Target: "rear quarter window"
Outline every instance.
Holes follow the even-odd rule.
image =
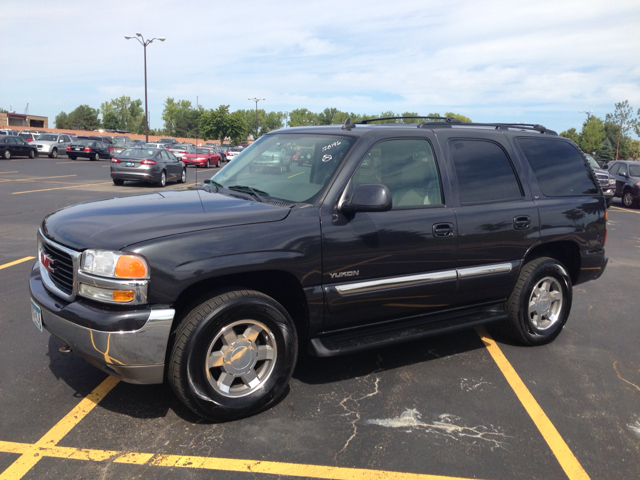
[[[542,193],[546,196],[561,196],[592,195],[598,193],[598,189],[592,177],[591,170],[576,148],[568,142],[539,138],[527,138],[519,137],[516,141],[533,170]]]

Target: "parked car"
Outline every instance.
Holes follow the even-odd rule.
[[[197,167],[203,166],[208,169],[212,165],[217,168],[220,168],[221,158],[219,153],[212,149],[206,148],[196,148],[183,155],[182,160],[185,165],[193,165]]]
[[[184,183],[186,180],[186,166],[176,157],[170,152],[164,148],[143,148],[133,147],[125,150],[111,159],[111,177],[115,185],[122,186],[126,180],[135,181],[144,181],[156,184],[161,187],[165,187],[167,180],[175,180],[179,183]]]
[[[2,135],[0,138],[0,153],[5,160],[9,160],[11,157],[26,156],[30,158],[34,158],[38,156],[38,152],[36,147],[27,143],[20,136],[6,135]]]
[[[91,160],[98,161],[102,158],[111,159],[111,153],[110,146],[99,139],[94,139],[90,137],[78,137],[77,140],[66,148],[67,155],[71,160],[75,160],[79,157],[89,158]]]
[[[161,143],[160,143],[147,143],[142,146],[144,146],[152,148],[165,148],[166,150],[167,144]]]
[[[250,167],[250,172],[268,172],[281,174],[284,172],[291,172],[291,157],[286,154],[285,149],[278,145],[277,145],[272,149],[263,151],[252,163]]]
[[[39,134],[29,133],[25,132],[21,132],[16,135],[27,143],[31,142],[39,137]]]
[[[18,134],[19,133],[11,129],[0,129],[0,135],[17,136]]]
[[[226,151],[225,147],[221,146],[218,145],[218,146],[213,147],[215,151],[221,155],[221,161],[223,162],[227,162],[228,160],[226,155]]]
[[[156,143],[161,143],[170,146],[175,144],[179,144],[180,143],[176,140],[172,138],[162,138]]]
[[[227,162],[232,160],[237,156],[244,150],[243,147],[234,146],[230,147],[229,147],[225,150],[225,154],[227,158]]]
[[[610,162],[608,166],[608,172],[615,180],[615,196],[622,199],[622,204],[628,208],[637,208],[640,203],[640,161],[618,161]]]
[[[572,303],[584,302],[584,296],[572,297],[573,287],[601,277],[606,267],[605,247],[607,228],[605,199],[576,144],[539,125],[462,123],[450,117],[426,124],[352,124],[289,128],[269,132],[200,187],[72,205],[46,216],[38,233],[38,261],[30,276],[32,319],[38,328],[50,331],[73,350],[110,374],[131,383],[161,383],[166,380],[179,399],[196,414],[213,421],[228,421],[258,413],[278,403],[288,386],[300,348],[320,356],[343,355],[493,322],[498,323],[513,340],[526,345],[542,345],[557,339],[569,318]],[[313,150],[310,168],[286,177],[250,171],[255,162],[291,143]],[[373,151],[380,151],[380,162],[368,156]]]
[[[64,134],[45,133],[39,136],[38,139],[29,143],[35,146],[40,154],[45,154],[52,158],[57,158],[60,153],[66,153],[67,147],[71,145],[77,137]]]
[[[130,137],[126,136],[115,136],[114,135],[113,140],[116,144],[123,144],[127,146],[129,146],[133,143]]]
[[[136,145],[140,145],[143,146],[147,144],[148,143],[144,140],[140,139],[136,139],[132,140],[132,146]]]
[[[184,146],[180,144],[176,144],[169,146],[169,150],[177,157],[182,160],[182,157],[188,153],[191,153],[195,151],[195,147],[189,146]]]
[[[591,154],[584,154],[590,167],[591,167],[603,191],[606,201],[607,207],[611,206],[615,194],[616,184],[616,180],[610,176],[606,169],[602,169],[600,164]]]

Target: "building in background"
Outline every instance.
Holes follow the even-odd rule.
[[[4,112],[0,112],[0,128],[10,127],[48,128],[48,117],[33,115]]]

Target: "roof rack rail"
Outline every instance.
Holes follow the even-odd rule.
[[[481,127],[493,127],[498,130],[516,129],[537,131],[542,134],[554,135],[558,135],[556,131],[551,130],[541,125],[537,124],[513,123],[477,123],[473,122],[471,123],[464,123],[460,126]],[[418,125],[418,128],[427,128],[434,127],[451,126],[450,124],[441,122],[425,122]]]
[[[415,119],[440,120],[442,120],[448,123],[461,123],[461,120],[451,117],[427,116],[399,116],[395,117],[385,117],[375,118],[369,119],[359,120],[353,123],[353,125],[360,124],[367,124],[371,122],[379,121],[392,120]]]

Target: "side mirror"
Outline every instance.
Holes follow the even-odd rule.
[[[210,184],[211,182],[211,180],[210,179],[206,179],[202,182],[205,184]]]
[[[345,201],[340,208],[343,213],[369,212],[383,212],[391,210],[392,206],[392,199],[390,191],[385,185],[379,184],[360,184],[355,187],[350,198]]]

